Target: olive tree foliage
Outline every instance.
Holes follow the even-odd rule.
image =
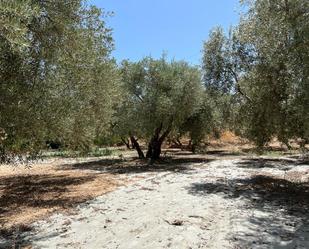
[[[49,79],[61,83],[55,85],[51,81],[50,105],[53,111],[48,110],[46,114],[48,118],[49,126],[52,127],[50,136],[57,138],[62,138],[68,147],[75,149],[87,149],[91,146],[94,139],[99,136],[108,132],[110,123],[119,94],[119,80],[120,80],[116,63],[109,56],[113,48],[113,42],[110,31],[101,20],[101,11],[94,7],[81,10],[82,19],[71,32],[67,39],[66,47],[64,53],[59,50],[57,56],[57,67],[55,70],[51,69]],[[58,113],[54,117],[53,113]]]
[[[309,76],[308,72],[309,62],[309,2],[304,0],[277,0],[273,1],[260,0],[247,2],[249,10],[239,25],[239,38],[243,44],[252,48],[253,63],[247,71],[243,81],[244,87],[247,88],[252,101],[243,106],[240,113],[245,125],[245,134],[254,141],[260,147],[264,145],[274,136],[289,146],[288,141],[291,138],[301,138],[303,142],[308,141],[309,121]]]
[[[201,82],[201,76],[199,70],[182,61],[176,61],[168,62],[164,56],[158,60],[148,57],[138,62],[134,63],[124,60],[120,68],[122,79],[122,87],[125,93],[124,101],[118,110],[118,119],[115,127],[122,136],[130,136],[141,158],[145,157],[143,151],[139,149],[139,145],[136,139],[141,139],[147,142],[148,146],[146,157],[155,160],[159,158],[161,151],[161,146],[167,136],[173,133],[177,133],[188,120],[196,115],[201,111],[204,91]]]
[[[204,53],[203,68],[205,85],[223,95],[233,96],[231,104],[231,127],[239,133],[255,142],[257,146],[262,147],[268,143],[274,136],[289,146],[289,138],[301,138],[303,142],[308,141],[309,95],[308,87],[309,39],[308,25],[309,21],[308,15],[309,5],[308,1],[302,0],[276,0],[272,1],[266,0],[251,1],[242,1],[247,7],[247,12],[243,15],[239,25],[231,30],[229,36],[225,36],[220,28],[214,31],[204,46]]]
[[[113,42],[110,31],[102,19],[102,14],[99,9],[86,5],[82,0],[66,0],[62,1],[50,0],[27,0],[19,1],[0,1],[0,142],[1,160],[4,161],[17,155],[37,153],[48,139],[58,139],[71,148],[87,148],[95,135],[105,131],[111,118],[114,103],[113,96],[117,96],[117,84],[118,80],[117,69],[113,61],[110,57],[110,53],[113,48]]]
[[[215,108],[214,104],[212,100],[212,96],[210,95],[204,90],[202,94],[202,99],[199,107],[197,111],[191,114],[179,128],[176,134],[176,138],[178,138],[178,142],[180,141],[179,139],[183,136],[187,136],[190,138],[189,143],[192,152],[195,153],[198,148],[205,139],[207,135],[213,134],[216,130],[215,128],[217,124],[214,110]]]
[[[241,74],[244,70],[245,65],[247,65],[247,60],[246,62],[239,56],[244,49],[237,39],[237,35],[236,30],[230,30],[229,36],[226,36],[222,28],[218,27],[210,31],[209,39],[203,44],[202,68],[203,80],[210,103],[212,104],[214,128],[213,132],[217,138],[222,130],[231,129],[233,125],[233,120],[235,113],[235,107],[237,110],[237,103],[249,99],[248,95],[244,91],[240,86]]]

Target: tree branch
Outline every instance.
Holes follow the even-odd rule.
[[[249,101],[251,102],[252,101],[250,97],[245,94],[240,87],[239,82],[238,76],[236,72],[230,67],[229,68],[230,74],[231,72],[233,76],[236,83],[236,91],[239,93]]]

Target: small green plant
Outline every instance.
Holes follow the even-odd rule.
[[[113,150],[106,148],[99,148],[97,147],[89,153],[87,154],[90,156],[96,157],[107,156],[111,156],[113,154]]]
[[[92,150],[84,152],[82,151],[75,151],[65,150],[49,151],[45,151],[42,155],[43,158],[58,157],[66,158],[73,157],[95,157],[110,156],[114,154],[114,150],[107,148],[102,148],[96,147],[92,149]]]

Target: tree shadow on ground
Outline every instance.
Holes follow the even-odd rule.
[[[292,168],[295,166],[305,165],[309,165],[309,161],[306,159],[304,159],[299,156],[295,157],[293,158],[295,159],[289,158],[256,158],[246,159],[241,161],[237,163],[239,168],[279,168],[283,170],[287,170]],[[284,168],[281,167],[284,166]]]
[[[192,164],[203,163],[207,163],[212,161],[203,157],[165,157],[162,159],[157,161],[153,165],[149,164],[147,160],[143,160],[135,158],[123,159],[109,159],[109,158],[93,161],[73,164],[63,165],[60,169],[66,169],[73,170],[71,169],[82,170],[89,170],[98,171],[102,173],[119,174],[135,174],[149,172],[171,172],[176,171],[185,173],[186,172],[193,170]]]
[[[309,182],[295,182],[270,176],[257,175],[249,178],[232,180],[200,183],[195,183],[190,186],[188,190],[190,194],[204,197],[210,194],[216,194],[228,199],[245,200],[248,205],[245,209],[253,213],[240,223],[246,227],[246,231],[253,231],[252,235],[244,234],[234,234],[232,239],[239,245],[239,248],[252,248],[252,244],[259,248],[298,248],[299,243],[305,243],[305,248],[309,248]],[[283,213],[284,220],[280,217],[279,212]],[[261,212],[268,214],[259,216]]]
[[[46,209],[69,208],[86,201],[85,197],[72,197],[64,195],[71,187],[85,183],[93,180],[95,176],[89,176],[75,177],[64,175],[50,175],[47,174],[43,175],[37,175],[0,177],[0,194],[1,192],[0,201],[0,237],[8,238],[17,237],[20,233],[31,230],[31,227],[19,222],[17,226],[6,226],[5,224],[10,221],[10,217],[14,217],[17,213],[20,216],[26,215],[26,209],[31,208],[30,210]],[[0,248],[2,248],[1,241],[0,239]],[[8,248],[5,245],[4,248]]]
[[[219,157],[223,159],[225,157],[237,156],[244,155],[244,153],[235,151],[223,150],[209,150],[204,152],[200,152],[196,154],[193,154],[191,151],[187,150],[164,150],[169,153],[173,153],[176,156],[186,156],[199,155],[203,155],[204,157],[208,155],[211,156]]]
[[[246,154],[254,154],[275,153],[281,155],[288,156],[292,156],[299,152],[299,148],[293,148],[290,150],[286,149],[288,148],[273,146],[267,146],[269,147],[265,147],[263,151],[260,151],[257,147],[243,148],[242,147],[241,152],[245,153]]]
[[[210,150],[206,152],[203,154],[210,155],[221,157],[235,156],[239,156],[244,154],[240,152],[236,152],[225,150]]]

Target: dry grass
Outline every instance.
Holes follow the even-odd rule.
[[[196,162],[206,162],[205,157],[201,158],[191,158],[186,155],[185,158],[179,157],[171,159],[166,163],[160,164],[150,167],[147,162],[135,159],[131,157],[125,159],[108,157],[104,158],[90,158],[81,160],[73,159],[54,158],[40,163],[34,163],[31,167],[6,165],[0,165],[0,235],[8,236],[31,229],[31,223],[43,218],[45,219],[54,212],[73,212],[75,207],[79,204],[111,191],[122,185],[125,185],[143,178],[139,173],[147,172],[151,175],[154,171],[167,171],[182,170],[181,165]],[[133,177],[126,177],[128,174]]]
[[[48,163],[32,165],[30,169],[23,166],[16,167],[4,165],[0,165],[0,230],[2,234],[8,235],[17,230],[27,230],[32,222],[47,216],[56,211],[69,211],[78,204],[113,190],[117,187],[126,183],[115,175],[88,170],[75,170],[62,167],[64,163],[64,159],[59,159]]]
[[[219,139],[212,138],[208,138],[209,144],[208,142],[207,150],[211,151],[221,149],[219,150],[232,152],[245,155],[249,153],[250,154],[258,154],[262,151],[257,150],[256,146],[251,142],[246,139],[240,137],[229,131],[224,131],[221,135]],[[264,155],[275,156],[281,156],[286,155],[299,154],[300,150],[299,143],[295,140],[289,141],[291,147],[289,150],[284,144],[280,142],[275,138],[273,138],[270,143],[266,146],[262,152]],[[305,147],[309,150],[309,144]]]

